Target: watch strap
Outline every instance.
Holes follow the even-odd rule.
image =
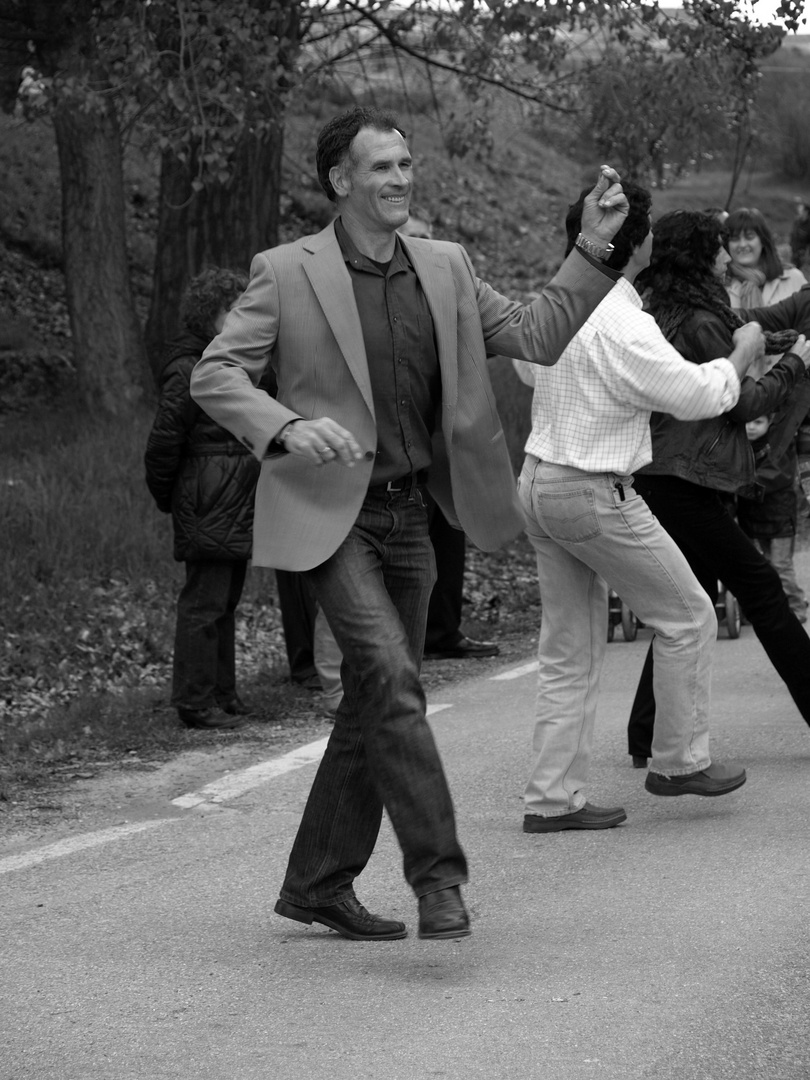
[[[604,260],[608,258],[614,249],[614,244],[609,244],[602,246],[598,245],[588,238],[580,232],[576,238],[575,245],[591,256],[597,259]]]

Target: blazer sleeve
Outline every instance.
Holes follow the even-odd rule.
[[[621,275],[587,258],[575,248],[535,301],[528,305],[523,305],[502,296],[485,283],[476,278],[477,301],[487,352],[524,360],[537,364],[549,366],[556,363],[563,351]]]
[[[278,336],[279,318],[278,286],[272,263],[267,253],[259,253],[253,259],[248,287],[228,314],[222,331],[207,347],[191,375],[191,396],[216,422],[234,434],[237,439],[260,460],[266,456],[271,442],[288,421],[301,417],[259,388]]]

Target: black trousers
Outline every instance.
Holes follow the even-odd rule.
[[[247,561],[230,562],[209,560],[186,561],[186,581],[178,598],[173,667],[172,706],[198,710],[213,707],[234,698],[236,692],[235,669],[235,611],[242,593],[247,569]]]
[[[643,474],[635,475],[635,487],[664,527],[682,550],[696,576],[714,602],[718,597],[718,580],[737,598],[772,664],[784,682],[805,721],[810,725],[810,639],[792,611],[777,572],[733,519],[719,493],[673,476]],[[652,646],[649,648],[627,725],[629,754],[650,757],[655,714]]]
[[[302,683],[317,674],[314,662],[313,646],[316,611],[316,603],[310,587],[302,573],[277,569],[275,573],[285,644],[292,682]]]
[[[430,599],[425,644],[425,651],[438,651],[456,646],[463,637],[460,629],[466,549],[466,538],[463,531],[453,528],[435,503],[429,499],[429,534],[436,560],[437,578]]]

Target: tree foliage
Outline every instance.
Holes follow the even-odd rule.
[[[594,143],[602,156],[610,154],[630,176],[644,180],[652,177],[663,184],[668,169],[675,176],[685,168],[700,164],[702,158],[728,151],[732,159],[733,187],[752,140],[752,107],[758,87],[760,63],[779,47],[784,32],[776,26],[759,26],[741,18],[732,2],[686,1],[683,18],[660,15],[648,35],[630,38],[622,47],[610,46],[606,61],[592,72],[586,92],[586,113]]]
[[[112,218],[122,218],[121,139],[136,138],[162,163],[161,231],[149,336],[157,341],[169,331],[184,282],[206,262],[245,263],[247,253],[275,240],[281,178],[280,167],[286,101],[299,86],[345,75],[354,88],[377,64],[421,66],[434,104],[441,109],[441,80],[449,80],[467,96],[469,107],[445,119],[447,149],[457,156],[486,148],[487,95],[503,91],[576,120],[587,112],[597,147],[616,161],[617,147],[631,173],[659,172],[676,150],[683,157],[698,134],[715,122],[735,131],[741,156],[747,147],[758,63],[801,18],[800,0],[780,0],[780,28],[756,29],[742,10],[746,0],[686,0],[686,18],[674,19],[653,4],[619,0],[464,0],[452,5],[433,0],[398,5],[389,0],[157,0],[0,0],[0,105],[12,108],[25,70],[23,102],[28,111],[53,115],[86,148],[71,146],[74,170],[63,177],[63,190],[94,176],[89,155],[101,153],[108,174],[98,186],[95,211],[64,195],[65,212],[73,217],[65,237],[73,246],[93,223],[87,214],[102,215],[112,236],[123,234]],[[110,348],[122,380],[133,379],[134,361],[143,351],[136,327],[120,313],[133,302],[119,288],[126,265],[125,242],[116,238],[106,274],[116,279],[117,299],[108,315],[103,280],[77,292],[71,311],[79,364],[98,337],[97,358]],[[99,316],[82,330],[82,309],[98,287]],[[69,262],[71,275],[90,273],[81,251]],[[108,405],[116,397],[112,386],[103,396]],[[69,139],[60,143],[68,159]]]

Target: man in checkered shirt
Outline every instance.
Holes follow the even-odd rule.
[[[700,366],[687,362],[664,338],[653,318],[645,313],[633,280],[649,263],[653,238],[648,191],[626,182],[630,213],[604,256],[607,266],[624,274],[551,368],[534,370],[533,425],[518,486],[529,537],[536,551],[542,604],[534,768],[525,791],[525,833],[611,828],[627,818],[623,808],[601,808],[588,803],[585,792],[592,748],[599,676],[607,644],[608,588],[614,589],[644,623],[654,629],[656,724],[647,788],[658,794],[722,795],[745,783],[745,769],[711,762],[709,751],[710,672],[716,633],[715,609],[682,554],[633,488],[632,472],[652,459],[649,420],[653,409],[690,421],[726,413],[738,400],[741,379],[750,363],[764,352],[763,334],[756,323],[736,331],[732,355]],[[577,240],[583,205],[582,196],[566,216],[569,250]]]

